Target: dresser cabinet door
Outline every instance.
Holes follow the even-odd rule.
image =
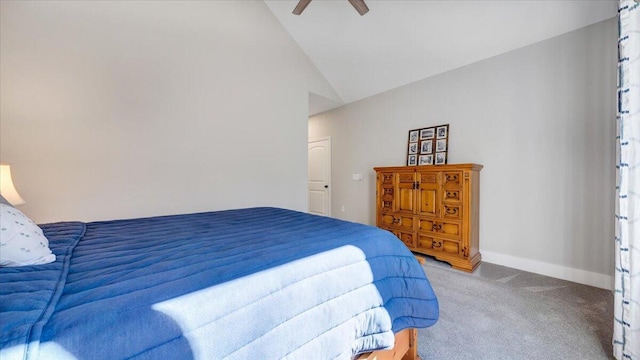
[[[411,172],[397,172],[396,177],[395,191],[396,193],[396,206],[395,211],[399,213],[414,214],[415,208],[415,174],[412,170]]]
[[[424,215],[436,217],[439,215],[440,201],[440,188],[438,184],[439,173],[435,172],[430,172],[418,171],[416,174],[416,180],[418,185],[417,194],[418,209],[417,210],[417,215]]]

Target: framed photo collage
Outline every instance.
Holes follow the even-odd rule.
[[[411,130],[409,132],[408,137],[407,166],[434,165],[442,165],[447,163],[448,142],[449,132],[449,124]]]

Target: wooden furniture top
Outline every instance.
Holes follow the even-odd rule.
[[[472,163],[465,163],[463,164],[456,164],[434,165],[429,165],[407,166],[400,166],[378,167],[374,167],[374,170],[377,171],[383,170],[384,171],[392,171],[401,170],[409,168],[414,168],[419,170],[432,171],[443,171],[455,169],[456,170],[464,169],[475,170],[481,170],[483,167],[483,165]]]

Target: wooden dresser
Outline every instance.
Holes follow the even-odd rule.
[[[374,167],[377,174],[376,201],[376,226],[390,231],[403,241],[411,251],[431,256],[451,264],[454,268],[472,272],[479,265],[481,258],[479,251],[479,175],[482,165],[474,164],[451,164],[447,165],[392,167]]]

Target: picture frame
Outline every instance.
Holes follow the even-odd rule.
[[[427,155],[421,155],[419,156],[418,165],[433,165],[433,155],[431,154]]]
[[[421,144],[420,150],[420,154],[431,154],[433,151],[433,145],[432,141],[422,141]]]
[[[420,130],[420,140],[428,139],[432,139],[435,135],[435,129],[433,128],[426,128]]]
[[[418,130],[413,130],[409,132],[409,142],[417,142],[418,140],[418,134],[419,134]]]
[[[409,143],[408,154],[417,154],[418,152],[418,144],[417,142],[415,143]]]
[[[436,138],[439,139],[443,139],[448,138],[448,125],[444,125],[436,127]]]
[[[408,135],[407,160],[407,166],[438,165],[443,165],[447,163],[448,157],[449,123],[441,125],[433,126],[422,128],[409,130]]]

